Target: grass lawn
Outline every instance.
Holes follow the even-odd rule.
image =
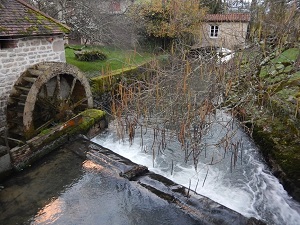
[[[139,65],[152,59],[153,57],[152,53],[142,52],[137,52],[133,50],[123,50],[111,47],[87,46],[84,50],[92,49],[96,49],[100,50],[107,55],[107,59],[103,61],[95,61],[91,62],[79,61],[75,59],[74,50],[70,48],[65,48],[67,63],[77,66],[80,70],[86,73],[88,77],[93,77],[98,76],[107,71],[117,70],[119,69],[126,68]],[[81,48],[81,46],[70,46],[76,48]]]

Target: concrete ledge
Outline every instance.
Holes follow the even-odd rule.
[[[220,225],[265,225],[265,223],[254,218],[248,218],[208,198],[172,181],[167,178],[149,171],[147,167],[135,163],[100,145],[85,139],[80,138],[66,147],[68,149],[74,152],[74,148],[82,153],[77,152],[75,153],[103,167],[101,171],[107,170],[112,179],[116,175],[124,179],[128,180],[128,184],[152,193],[156,196],[166,201],[171,205],[181,210],[199,224]]]
[[[0,156],[0,180],[5,177],[11,172],[12,168],[10,156],[7,152],[7,154]]]

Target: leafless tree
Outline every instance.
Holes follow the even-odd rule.
[[[114,98],[112,104],[112,113],[117,120],[117,128],[120,138],[128,137],[129,141],[133,141],[136,135],[141,135],[152,129],[153,139],[151,150],[156,153],[164,151],[169,141],[175,139],[180,142],[181,148],[185,153],[185,159],[194,161],[196,167],[199,159],[206,156],[206,150],[213,145],[217,156],[225,152],[231,154],[233,167],[240,156],[239,143],[233,141],[236,130],[228,130],[220,140],[212,143],[206,139],[209,128],[213,124],[220,124],[231,127],[237,117],[249,134],[253,131],[246,124],[251,124],[255,118],[254,113],[251,118],[247,118],[248,110],[255,107],[263,107],[266,102],[265,88],[258,74],[261,67],[261,63],[266,56],[266,45],[269,49],[268,55],[276,45],[276,51],[283,51],[281,47],[295,41],[297,36],[292,29],[298,26],[297,22],[288,20],[291,15],[298,19],[296,12],[289,9],[289,13],[284,13],[282,20],[270,20],[273,12],[268,12],[263,18],[260,10],[267,10],[263,5],[257,5],[258,9],[253,27],[262,23],[266,26],[274,26],[274,31],[259,29],[261,33],[253,32],[253,44],[251,48],[236,53],[235,58],[225,64],[221,64],[213,57],[208,59],[191,57],[186,51],[185,41],[176,38],[172,45],[167,63],[152,62],[142,80],[140,74],[139,79],[123,80],[118,87],[118,91],[114,93]],[[226,124],[222,124],[215,115],[218,110],[224,110],[233,115],[232,120]],[[278,38],[276,43],[267,43],[266,40],[269,34],[274,34]],[[212,157],[211,164],[218,162],[217,157]],[[275,32],[275,28],[282,29],[281,32]]]
[[[49,1],[41,0],[27,0],[33,5],[42,11],[57,19],[71,27],[71,31],[70,38],[75,37],[82,39],[85,43],[98,44],[113,45],[123,47],[127,46],[131,47],[134,42],[134,35],[130,20],[126,15],[126,11],[131,2],[127,0],[122,1],[102,0],[75,0],[71,1],[63,0],[53,0]]]
[[[154,153],[164,151],[169,141],[175,139],[181,144],[181,148],[185,153],[185,160],[193,160],[196,168],[199,158],[206,157],[206,150],[213,145],[217,155],[228,153],[233,157],[232,166],[236,163],[239,153],[238,144],[231,142],[236,130],[228,130],[218,142],[208,142],[206,136],[209,132],[209,127],[215,123],[225,126],[234,124],[234,118],[238,117],[243,125],[246,121],[247,109],[257,104],[263,107],[267,100],[266,89],[258,76],[258,72],[263,59],[276,48],[280,51],[287,45],[299,39],[299,13],[293,2],[299,5],[299,1],[259,1],[253,0],[251,6],[253,18],[251,33],[252,48],[236,54],[234,59],[226,64],[220,64],[215,56],[206,58],[192,57],[187,51],[186,40],[176,37],[165,56],[169,57],[162,63],[156,60],[149,64],[145,73],[129,79],[123,79],[112,93],[113,98],[111,112],[116,120],[117,128],[120,138],[128,137],[129,141],[133,141],[137,134],[141,135],[152,129],[153,143],[151,148]],[[82,37],[89,41],[108,44],[125,43],[130,39],[126,35],[131,32],[131,22],[124,12],[115,13],[110,11],[110,5],[103,1],[89,0],[85,1],[75,0],[71,4],[65,6],[66,11],[65,21]],[[217,110],[226,110],[233,115],[233,119],[225,124],[216,117]],[[212,157],[210,164],[218,162],[217,157]],[[248,64],[242,67],[245,60]],[[176,22],[176,17],[172,18]]]

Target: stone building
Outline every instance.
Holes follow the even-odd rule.
[[[233,50],[237,48],[245,47],[246,38],[249,24],[250,20],[250,14],[246,13],[233,13],[229,14],[210,14],[206,15],[202,28],[202,33],[200,41],[197,44],[198,47],[205,47],[210,46],[226,48]]]
[[[21,0],[0,0],[0,131],[3,130],[6,124],[6,110],[7,100],[14,84],[22,73],[30,66],[37,63],[46,61],[59,62],[65,62],[64,39],[65,34],[69,32],[69,28],[43,13],[34,8]]]

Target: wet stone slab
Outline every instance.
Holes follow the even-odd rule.
[[[254,219],[249,219],[203,196],[197,194],[161,176],[151,172],[145,167],[138,165],[123,157],[116,154],[111,151],[85,139],[79,139],[75,142],[69,143],[48,156],[37,164],[13,177],[2,184],[5,188],[0,191],[0,224],[112,224],[116,225],[137,224],[149,225],[166,224],[240,224],[263,224]]]

